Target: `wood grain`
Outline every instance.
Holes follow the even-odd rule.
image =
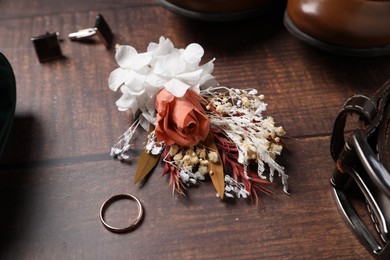
[[[346,99],[356,93],[370,95],[386,81],[390,74],[390,57],[364,59],[336,56],[309,47],[296,40],[284,28],[281,21],[282,11],[244,21],[224,23],[213,23],[190,20],[169,12],[151,1],[71,1],[61,2],[44,0],[22,1],[2,0],[0,4],[0,50],[10,61],[14,69],[17,82],[18,100],[14,124],[0,167],[0,259],[278,259],[366,259],[370,256],[355,238],[342,219],[331,194],[329,179],[334,166],[329,154],[329,140],[334,118]],[[98,12],[103,14],[115,35],[115,43],[131,45],[143,52],[150,41],[156,42],[161,35],[168,37],[181,49],[192,42],[199,42],[205,49],[204,62],[216,57],[214,74],[222,85],[241,88],[254,87],[266,96],[267,113],[286,129],[288,137],[285,151],[280,159],[290,177],[290,196],[284,194],[278,182],[270,186],[277,196],[262,196],[263,208],[241,200],[231,203],[220,202],[210,181],[189,190],[187,198],[172,194],[167,178],[162,177],[160,165],[142,189],[133,184],[136,164],[146,133],[140,130],[135,137],[131,164],[125,164],[114,161],[109,157],[110,148],[133,121],[128,114],[116,111],[115,102],[121,94],[110,91],[107,82],[109,73],[117,67],[113,49],[108,50],[98,40],[88,43],[72,42],[67,39],[68,33],[93,25],[95,16]],[[147,214],[142,225],[132,233],[121,235],[112,234],[103,228],[98,217],[99,206],[107,197],[122,192],[130,192],[140,198]],[[43,64],[38,61],[29,37],[57,30],[62,35],[61,48],[67,58]],[[112,212],[119,214],[125,213],[119,207]]]

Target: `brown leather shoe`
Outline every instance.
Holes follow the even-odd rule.
[[[284,23],[287,29],[297,38],[322,49],[341,54],[357,56],[377,56],[390,54],[390,0],[302,0],[289,0],[284,19]]]
[[[211,21],[228,21],[241,19],[260,15],[267,11],[278,8],[284,8],[287,0],[157,0],[157,3],[169,10],[181,15],[192,18]]]

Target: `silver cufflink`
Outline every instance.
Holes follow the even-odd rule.
[[[107,48],[109,48],[112,42],[113,38],[113,34],[109,26],[101,14],[97,14],[95,21],[95,24],[93,28],[90,28],[82,29],[76,32],[70,33],[68,36],[71,40],[76,41],[81,41],[94,36],[94,35],[98,35],[99,38],[106,47]]]

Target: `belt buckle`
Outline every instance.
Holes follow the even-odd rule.
[[[353,109],[342,110],[336,120],[332,136],[331,151],[333,158],[336,162],[336,167],[330,180],[336,203],[344,218],[349,226],[360,241],[372,255],[379,259],[390,259],[390,236],[389,232],[390,222],[390,174],[382,162],[380,157],[382,149],[378,143],[387,139],[380,138],[390,133],[387,129],[390,125],[390,108],[387,104],[390,90],[390,80],[377,93],[373,107],[368,98],[355,98],[358,102]],[[346,118],[345,114],[358,112],[361,121],[365,121],[365,126],[354,130],[345,141],[343,136]],[[354,103],[347,101],[344,107]],[[340,140],[345,144],[341,150]],[[357,193],[360,197],[356,198]]]

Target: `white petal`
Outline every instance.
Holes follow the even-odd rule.
[[[152,86],[156,87],[160,87],[164,85],[167,81],[167,79],[158,75],[157,75],[153,73],[149,73],[146,78],[146,82]]]
[[[119,47],[116,52],[115,57],[120,67],[125,68],[131,68],[132,60],[137,53],[136,49],[131,46],[123,45]]]
[[[150,123],[154,124],[156,120],[156,118],[155,114],[152,114],[147,111],[142,111],[141,109],[142,113],[142,116]]]
[[[127,86],[130,86],[133,81],[135,80],[135,76],[133,72],[131,71],[129,71],[127,76],[123,84]]]
[[[130,75],[124,83],[124,84],[127,88],[128,93],[138,96],[144,93],[145,91],[144,83],[145,75],[139,74],[131,70]]]
[[[147,52],[153,52],[158,48],[158,44],[153,42],[150,42],[147,48]]]
[[[176,52],[173,52],[164,57],[163,61],[163,65],[164,69],[169,75],[170,76],[174,76],[178,74],[180,74],[184,72],[186,68],[186,65],[184,61],[181,57],[180,53]]]
[[[134,79],[131,83],[130,85],[125,85],[127,88],[128,93],[134,96],[138,96],[142,95],[145,91],[145,89],[142,82],[136,79]]]
[[[183,54],[185,61],[191,64],[199,64],[199,63],[201,59],[204,54],[204,50],[203,49],[200,45],[196,43],[191,43],[193,44],[188,45],[185,50]]]
[[[145,84],[145,93],[149,99],[153,99],[153,103],[155,98],[155,97],[158,92],[163,88],[163,85],[156,87],[149,84]]]
[[[173,44],[170,40],[165,38],[166,37],[161,36],[158,44],[154,43],[150,43],[147,49],[147,52],[151,53],[152,51],[153,55],[153,56],[157,56],[166,55],[170,53],[174,48]]]
[[[164,65],[164,63],[163,59],[157,59],[155,63],[153,68],[152,73],[160,75],[167,75],[166,68]]]
[[[203,69],[202,75],[207,74],[211,74],[213,71],[214,67],[214,63],[213,63],[215,60],[215,58],[211,60],[205,64],[201,66],[202,71]]]
[[[152,58],[151,54],[149,53],[140,53],[142,54],[138,54],[134,57],[131,65],[133,70],[139,70],[146,66],[151,62]]]
[[[195,93],[199,94],[200,92],[200,85],[198,84],[194,86],[190,86],[192,87],[190,89],[194,91]]]
[[[142,113],[139,118],[139,121],[142,128],[146,131],[148,131],[149,130],[150,122],[143,117]]]
[[[147,97],[146,96],[147,100],[145,103],[145,107],[149,112],[150,114],[154,114],[155,112],[155,97],[151,98]]]
[[[203,76],[200,81],[200,86],[203,88],[205,88],[219,86],[219,84],[217,80],[210,74],[206,74],[208,75]]]
[[[143,94],[143,95],[137,97],[137,103],[140,110],[145,118],[150,122],[155,121],[155,108],[154,104],[155,98],[149,98],[147,94]]]
[[[125,90],[121,90],[125,93],[116,101],[116,105],[118,106],[118,110],[123,111],[130,109],[135,113],[136,110],[138,110],[138,105],[136,100],[135,97],[127,93],[126,92]]]
[[[108,80],[108,84],[111,90],[112,89],[113,91],[117,91],[117,89],[121,86],[122,86],[129,76],[129,71],[121,68],[118,68],[111,72]]]
[[[164,85],[167,90],[173,95],[177,97],[183,97],[186,92],[191,86],[186,84],[181,81],[177,79],[172,79],[166,83]]]
[[[162,37],[159,42],[159,52],[156,54],[161,55],[165,55],[171,52],[174,50],[174,46],[170,39]]]
[[[165,146],[154,146],[151,152],[151,154],[155,155],[159,155],[162,151],[164,147]]]
[[[195,71],[180,74],[176,76],[176,78],[190,85],[195,85],[199,84],[200,80],[200,76],[202,72],[202,70],[200,69]]]

